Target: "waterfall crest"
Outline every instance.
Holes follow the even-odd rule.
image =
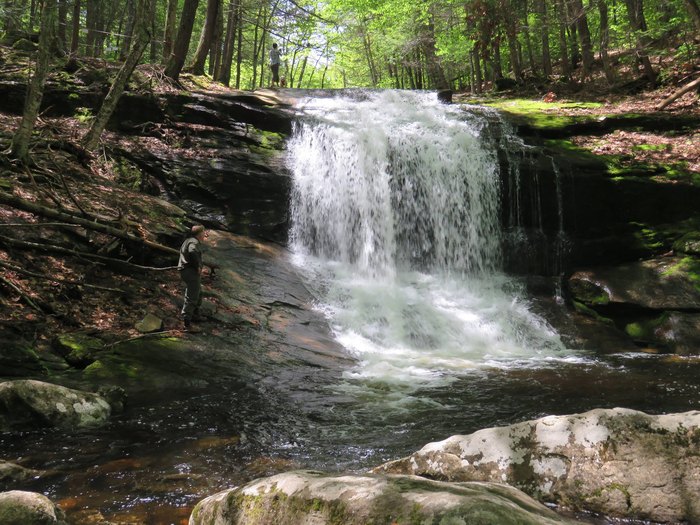
[[[347,378],[414,385],[446,381],[484,364],[507,366],[507,362],[552,356],[563,349],[558,336],[543,319],[531,313],[517,282],[500,273],[502,234],[499,227],[500,197],[497,141],[488,141],[485,119],[459,107],[438,104],[435,94],[386,91],[351,97],[309,99],[301,105],[302,116],[288,145],[288,159],[293,178],[291,202],[291,242],[295,257],[319,299],[319,308],[325,312],[339,341],[359,358],[358,368],[347,373]]]
[[[496,270],[500,261],[500,233],[498,225],[498,177],[495,149],[487,146],[479,136],[483,123],[466,117],[458,108],[439,104],[434,94],[421,94],[386,91],[362,100],[334,98],[316,100],[304,109],[310,117],[299,123],[289,146],[290,162],[294,176],[292,203],[292,242],[296,249],[354,265],[367,274],[393,274],[397,268],[418,268],[433,272],[481,273]]]

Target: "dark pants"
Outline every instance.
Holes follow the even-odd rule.
[[[279,64],[275,64],[270,66],[271,67],[272,77],[272,83],[279,83]]]
[[[198,310],[201,304],[201,278],[199,270],[192,268],[186,268],[180,271],[180,275],[186,286],[185,290],[183,307],[181,313],[185,320],[190,321]]]

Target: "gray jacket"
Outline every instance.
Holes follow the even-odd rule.
[[[180,249],[180,254],[178,264],[178,270],[182,270],[186,268],[192,268],[199,271],[202,266],[202,254],[199,240],[195,237],[188,237],[183,243]]]

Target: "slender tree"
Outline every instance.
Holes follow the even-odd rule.
[[[185,0],[176,39],[174,43],[172,52],[167,61],[165,69],[165,75],[176,82],[185,62],[190,43],[196,12],[198,6],[199,0]]]
[[[172,51],[176,28],[177,20],[177,10],[178,4],[177,0],[168,0],[167,5],[165,25],[163,39],[163,62],[166,63],[170,58]]]
[[[219,15],[221,0],[207,0],[206,19],[200,36],[199,43],[194,56],[193,61],[189,68],[196,75],[203,75],[207,56],[211,48],[214,35],[216,31],[216,22]]]
[[[30,82],[26,98],[23,115],[20,125],[13,137],[11,148],[11,155],[26,164],[29,160],[29,144],[43,97],[45,81],[49,71],[51,52],[56,32],[57,8],[56,0],[45,0],[42,8],[40,27],[40,35],[35,70]]]
[[[83,138],[82,143],[86,150],[94,150],[98,145],[100,137],[120,98],[129,79],[150,41],[152,24],[147,15],[151,11],[149,3],[155,0],[139,0],[136,11],[136,27],[132,47],[125,62],[120,69],[92,124],[90,129]]]
[[[649,39],[646,35],[647,29],[646,19],[644,13],[643,0],[625,0],[630,26],[635,34],[637,59],[643,70],[644,76],[653,84],[656,80],[656,75],[648,55],[647,47],[649,43]]]

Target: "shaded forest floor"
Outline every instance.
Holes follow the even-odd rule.
[[[110,155],[110,149],[122,139],[117,133],[105,132],[101,148],[92,155],[73,147],[88,129],[91,109],[70,117],[52,118],[44,115],[38,120],[30,167],[20,166],[6,154],[21,117],[18,112],[0,114],[0,192],[90,220],[96,220],[131,235],[133,239],[121,239],[60,220],[46,218],[4,203],[0,204],[0,334],[7,341],[23,339],[36,348],[49,345],[56,334],[72,330],[98,334],[109,342],[139,335],[134,325],[151,311],[164,320],[164,329],[180,330],[178,314],[183,287],[175,270],[145,270],[118,261],[154,268],[173,267],[177,261],[177,253],[145,246],[143,239],[177,250],[183,232],[192,221],[182,211],[157,197],[143,192],[145,182],[136,172],[125,170]],[[680,73],[661,87],[636,93],[563,88],[544,95],[525,92],[511,92],[487,97],[490,102],[504,107],[515,99],[535,103],[528,111],[554,116],[596,118],[634,113],[654,114],[659,104],[679,87]],[[596,154],[618,155],[627,163],[678,165],[686,174],[700,174],[700,129],[685,133],[618,130],[607,134],[581,135],[572,138],[573,143]],[[201,77],[183,76],[181,87],[168,83],[157,68],[141,66],[131,84],[132,91],[199,91],[232,92]],[[104,85],[107,73],[117,67],[98,60],[86,60],[72,73],[55,70],[51,81],[93,90]],[[0,83],[26,82],[26,59],[7,49],[0,49]],[[171,149],[189,133],[197,133],[196,125],[165,129],[161,137],[129,137],[133,144],[148,142],[148,148]],[[700,118],[700,104],[697,93],[689,92],[670,105],[663,113]],[[455,102],[475,103],[476,99],[466,94],[455,94]],[[187,154],[186,147],[176,153]]]

